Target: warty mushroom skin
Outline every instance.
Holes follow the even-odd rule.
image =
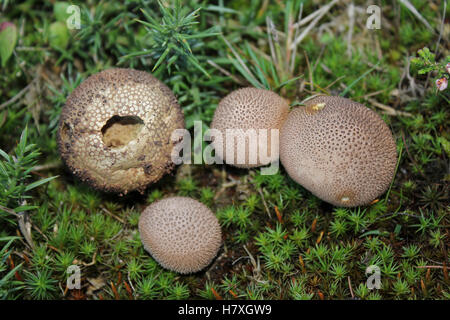
[[[234,160],[231,164],[226,161],[226,130],[231,129],[238,130],[239,134],[244,136],[246,130],[254,128],[259,137],[260,132],[259,129],[267,129],[267,153],[273,159],[278,159],[278,141],[276,141],[277,150],[274,151],[274,155],[271,154],[271,134],[270,129],[275,129],[279,130],[289,111],[289,105],[286,100],[275,93],[268,90],[250,87],[235,90],[222,99],[215,111],[211,125],[211,129],[217,129],[222,133],[223,141],[223,149],[220,145],[215,145],[216,154],[227,163],[236,167],[243,168],[250,168],[268,164],[270,162],[261,162],[261,159],[257,158],[257,162],[253,164],[249,162],[249,139],[246,137],[245,163],[238,163],[237,158],[238,149],[244,148],[236,140],[233,144],[234,148]],[[260,148],[258,143],[256,152],[259,154]]]
[[[174,144],[170,139],[173,130],[184,127],[184,117],[175,97],[168,87],[149,73],[131,69],[112,68],[92,75],[78,86],[69,96],[61,114],[57,139],[60,153],[66,165],[75,175],[95,188],[104,191],[126,193],[132,190],[144,190],[148,184],[157,181],[174,167],[170,154]]]
[[[144,248],[165,268],[184,274],[197,272],[209,265],[216,255],[221,245],[221,229],[218,220],[211,210],[197,200],[185,197],[170,197],[158,201],[152,204],[145,209],[141,215],[139,222],[139,231]]]
[[[389,128],[381,118],[373,111],[363,105],[346,98],[338,97],[320,96],[306,102],[305,107],[296,108],[290,113],[281,130],[280,139],[280,160],[290,177],[320,198],[336,206],[351,207],[368,204],[386,191],[393,178],[397,160],[396,143]]]

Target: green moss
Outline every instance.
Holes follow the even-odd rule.
[[[345,6],[337,4],[298,46],[292,69],[284,63],[288,55],[285,35],[289,33],[287,19],[298,19],[300,1],[288,1],[281,5],[270,2],[264,7],[264,1],[232,1],[223,5],[193,0],[182,6],[183,15],[203,5],[194,24],[172,33],[180,35],[208,35],[219,30],[236,52],[237,57],[220,36],[187,39],[192,52],[172,49],[164,58],[165,45],[182,39],[167,39],[162,32],[157,37],[135,20],[148,21],[142,12],[115,1],[106,5],[90,3],[81,6],[83,28],[66,33],[55,31],[55,21],[60,21],[60,2],[38,5],[30,0],[16,6],[8,4],[2,14],[5,20],[23,24],[17,47],[0,73],[0,104],[14,97],[36,78],[23,96],[0,109],[0,145],[5,154],[0,154],[0,205],[12,209],[20,208],[30,217],[33,249],[17,239],[3,240],[16,235],[17,219],[10,211],[0,210],[0,297],[33,299],[74,298],[75,292],[69,289],[64,297],[58,284],[64,288],[69,266],[75,264],[82,268],[82,294],[90,284],[87,279],[100,278],[105,284],[88,299],[128,299],[132,297],[142,299],[235,299],[350,299],[349,278],[356,299],[449,299],[448,283],[440,268],[427,275],[426,265],[446,263],[447,227],[449,220],[446,189],[450,136],[445,129],[449,120],[448,91],[437,92],[434,83],[412,63],[409,76],[404,74],[407,59],[423,47],[435,48],[437,39],[406,7],[382,2],[383,15],[391,25],[373,32],[361,29],[359,21],[354,28],[351,56],[347,54],[347,28],[339,29],[327,24],[332,31],[319,27],[345,13]],[[161,61],[154,74],[173,90],[184,112],[187,129],[192,130],[194,120],[202,120],[204,131],[208,126],[220,99],[233,89],[257,82],[276,91],[295,105],[316,93],[340,94],[363,103],[380,114],[392,130],[402,151],[396,177],[389,192],[367,207],[344,209],[326,204],[290,179],[282,167],[276,175],[262,175],[260,170],[240,170],[227,166],[192,166],[187,172],[175,171],[141,194],[133,193],[122,197],[98,192],[77,180],[62,166],[56,145],[56,132],[60,113],[68,95],[89,75],[109,67],[118,66],[150,71]],[[178,275],[162,268],[143,248],[137,229],[140,213],[147,205],[170,195],[190,196],[198,199],[215,212],[222,227],[224,244],[211,270],[190,275]],[[273,61],[266,31],[266,17],[271,18],[279,32],[277,62]],[[381,272],[382,289],[376,291],[366,288],[366,267],[377,264]],[[412,3],[433,28],[441,11],[418,0]],[[143,9],[157,22],[166,21],[166,31],[172,27],[167,14],[156,5],[142,2]],[[373,103],[371,99],[413,116],[387,115]],[[308,2],[303,5],[303,17],[319,9],[318,3]],[[442,40],[436,60],[444,64],[447,53]],[[17,268],[11,273],[10,257]],[[151,56],[141,53],[154,47]],[[238,57],[252,73],[245,70]],[[378,43],[382,56],[378,60]],[[414,79],[414,92],[410,78]]]

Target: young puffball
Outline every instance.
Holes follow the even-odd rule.
[[[139,222],[139,229],[141,240],[145,248],[163,267],[184,274],[197,272],[207,267],[217,254],[222,242],[221,229],[218,220],[211,210],[197,200],[185,197],[169,197],[154,203],[149,206],[142,212]]]
[[[383,120],[374,112],[363,105],[345,98],[329,96],[320,96],[308,101],[305,106],[294,109],[289,115],[281,130],[280,139],[280,159],[290,177],[320,198],[336,206],[350,207],[368,204],[387,190],[393,178],[397,159],[396,144],[390,130]]]
[[[287,101],[272,91],[249,87],[233,91],[221,100],[215,112],[211,127],[221,132],[223,139],[222,141],[214,140],[213,143],[215,149],[216,155],[226,163],[241,168],[251,168],[266,165],[279,158],[278,146],[279,147],[278,134],[272,137],[271,129],[279,130],[289,111],[289,106]],[[233,131],[236,135],[235,141],[230,141],[234,155],[227,158],[226,146],[227,140],[226,138],[227,132]],[[252,148],[249,143],[248,130],[254,130],[257,139]],[[238,152],[245,148],[242,153],[246,156],[243,162],[239,162],[238,156]],[[264,146],[260,140],[267,131],[267,140]],[[252,161],[251,157],[255,156],[256,161]],[[272,151],[272,144],[276,147]],[[268,151],[263,152],[264,148]],[[240,143],[239,138],[242,139]]]

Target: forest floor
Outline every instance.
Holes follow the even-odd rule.
[[[15,25],[0,31],[0,41],[6,41],[3,30],[14,29],[18,39],[10,49],[6,44],[0,51],[3,65],[0,70],[0,210],[0,298],[11,299],[449,299],[449,162],[450,150],[449,113],[449,89],[439,91],[435,83],[449,59],[450,40],[449,7],[444,1],[376,1],[380,10],[380,29],[369,28],[376,23],[376,10],[368,12],[369,1],[352,1],[186,0],[180,6],[165,0],[160,7],[157,1],[85,1],[80,5],[81,28],[70,30],[67,25],[67,2],[25,0],[17,4],[4,0],[1,5],[0,22],[9,22]],[[60,112],[70,92],[90,75],[111,67],[128,67],[151,72],[174,92],[184,112],[187,128],[192,131],[195,119],[202,121],[204,129],[208,128],[218,102],[232,90],[248,85],[273,90],[288,100],[293,109],[314,94],[341,95],[364,104],[379,114],[392,130],[398,147],[399,159],[395,177],[389,191],[368,206],[347,209],[335,207],[320,200],[289,178],[282,167],[276,175],[261,175],[259,168],[246,170],[224,165],[182,165],[142,193],[134,192],[121,197],[96,191],[78,180],[64,167],[57,149],[56,134]],[[204,271],[184,276],[164,269],[143,249],[137,228],[140,212],[153,201],[172,195],[182,195],[198,199],[215,212],[222,226],[223,244],[214,262]],[[81,289],[67,289],[68,267],[75,264],[81,268]],[[373,264],[380,269],[381,288],[369,290],[366,269]]]

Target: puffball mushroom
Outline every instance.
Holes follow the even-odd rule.
[[[184,274],[197,272],[207,267],[216,255],[221,245],[221,229],[217,218],[209,208],[195,199],[184,197],[170,197],[158,201],[150,205],[142,212],[139,222],[139,229],[141,240],[146,250],[165,268]]]
[[[268,164],[279,157],[278,149],[279,143],[277,135],[273,145],[277,147],[273,151],[271,147],[273,138],[270,129],[274,129],[279,130],[289,111],[289,106],[287,101],[272,91],[250,87],[239,89],[232,92],[222,99],[216,109],[210,129],[215,129],[221,132],[222,136],[222,143],[213,138],[213,144],[217,157],[224,160],[228,164],[242,168],[250,168]],[[234,157],[230,156],[227,160],[226,151],[226,135],[228,129],[235,130],[236,138],[230,142],[234,152]],[[250,149],[249,142],[249,138],[246,134],[247,130],[255,129],[254,130],[258,138],[257,143],[253,144],[254,148]],[[244,148],[244,145],[239,142],[240,137],[245,144],[245,158],[240,164],[238,160],[238,150]],[[262,133],[262,129],[267,129],[267,147],[262,150],[264,144],[259,139]],[[249,155],[257,155],[255,161],[251,161]],[[266,159],[262,158],[261,154],[267,155]],[[264,149],[268,152],[262,152]]]
[[[61,114],[58,132],[58,146],[62,158],[71,171],[83,181],[98,189],[105,191],[126,193],[136,189],[142,191],[150,183],[157,181],[174,167],[171,157],[171,152],[175,143],[170,140],[173,129],[184,128],[184,118],[175,96],[168,87],[149,73],[131,69],[112,68],[92,75],[78,86],[69,96]]]
[[[368,204],[383,193],[391,183],[394,175],[397,159],[396,144],[390,130],[383,120],[374,112],[363,105],[346,98],[330,96],[319,96],[307,102],[305,106],[292,110],[281,129],[280,140],[280,159],[290,177],[320,198],[336,206],[350,207]]]

